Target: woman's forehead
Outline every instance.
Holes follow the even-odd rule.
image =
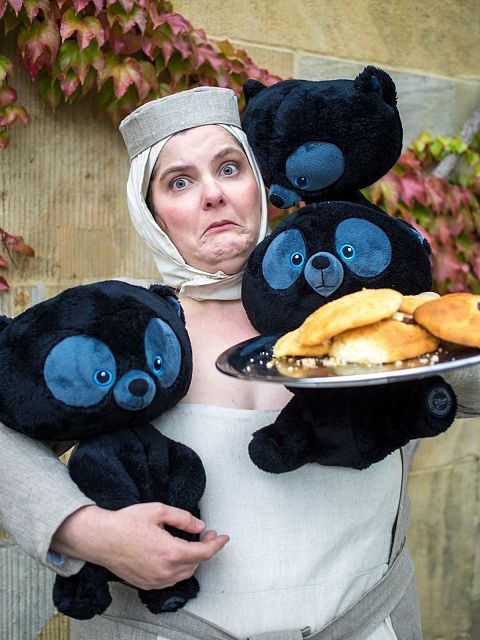
[[[204,155],[213,154],[218,147],[225,146],[233,146],[239,149],[243,152],[243,148],[236,138],[220,125],[206,125],[185,130],[173,135],[164,146],[159,155],[158,162],[162,164],[178,159],[182,154],[186,154],[190,157],[194,154]]]

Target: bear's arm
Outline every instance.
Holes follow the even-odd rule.
[[[62,566],[49,562],[47,555],[53,535],[66,518],[83,506],[94,504],[92,500],[86,497],[72,481],[66,468],[56,457],[52,450],[45,444],[12,430],[0,423],[0,526],[7,531],[27,554],[61,575],[67,576],[76,573],[84,565],[82,561],[66,558]]]
[[[445,380],[453,389],[456,395],[458,408],[456,418],[471,418],[480,416],[480,365],[477,366],[467,367],[456,369],[450,372],[444,372],[442,375]]]

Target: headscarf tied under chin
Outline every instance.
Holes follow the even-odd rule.
[[[221,125],[240,143],[252,168],[259,190],[261,200],[259,242],[265,237],[267,226],[267,206],[265,190],[258,166],[249,146],[245,135],[241,128],[236,96],[232,90],[213,87],[200,87],[149,102],[137,109],[120,123],[120,128],[131,159],[130,171],[127,186],[128,205],[132,221],[140,236],[151,250],[157,267],[165,283],[177,289],[180,294],[199,300],[207,299],[232,300],[240,298],[243,271],[229,276],[221,271],[212,274],[193,267],[187,264],[165,232],[160,228],[146,204],[145,199],[151,175],[160,152],[172,135],[189,128],[213,124]]]

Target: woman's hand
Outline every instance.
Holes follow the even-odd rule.
[[[219,535],[214,531],[206,531],[200,541],[191,542],[171,535],[164,527],[168,525],[193,534],[200,534],[205,528],[205,524],[187,511],[159,503],[145,503],[133,505],[114,512],[94,505],[83,507],[67,518],[58,529],[52,541],[51,550],[106,567],[119,577],[135,587],[143,589],[165,588],[192,576],[200,563],[211,558],[225,546],[229,539],[227,535]]]

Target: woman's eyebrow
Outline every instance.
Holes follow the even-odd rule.
[[[175,173],[180,172],[178,173],[187,172],[193,169],[193,165],[180,164],[176,164],[169,167],[168,167],[160,174],[158,179],[161,181],[162,180],[168,175],[172,173]]]
[[[228,146],[221,149],[215,154],[211,162],[215,162],[222,159],[224,157],[233,153],[243,156],[244,154],[241,148],[236,146],[231,145],[233,146]]]

